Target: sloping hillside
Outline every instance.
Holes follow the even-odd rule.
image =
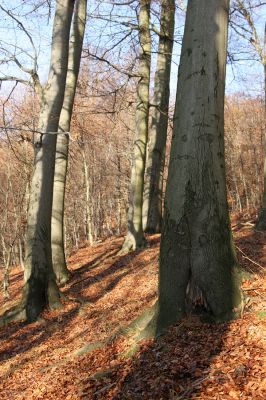
[[[121,333],[122,329],[137,317],[145,307],[152,305],[156,299],[159,243],[159,236],[150,236],[148,248],[125,255],[117,255],[123,238],[112,238],[90,247],[82,248],[68,260],[72,275],[68,284],[62,288],[65,295],[62,309],[51,312],[44,312],[40,320],[32,324],[14,323],[0,329],[0,385],[1,399],[57,399],[114,399],[128,400],[191,399],[238,399],[266,399],[265,364],[265,329],[266,323],[265,300],[265,266],[266,234],[255,232],[248,225],[235,227],[234,233],[241,264],[246,271],[243,287],[246,298],[246,305],[242,318],[232,322],[215,325],[201,322],[195,315],[189,317],[170,329],[168,334],[155,341],[151,340],[142,342],[140,349],[130,357],[125,355],[128,348],[128,341]],[[0,299],[1,312],[17,301],[22,283],[22,271],[18,268],[12,271],[10,292],[12,300]]]

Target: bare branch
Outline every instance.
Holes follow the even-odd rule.
[[[3,76],[5,77],[0,77],[0,82],[7,81],[14,81],[18,83],[26,84],[26,85],[30,84],[30,81],[14,76]]]
[[[13,14],[10,10],[6,10],[1,4],[0,9],[16,22],[21,30],[23,31],[28,38],[31,44],[33,51],[33,56],[29,55],[33,61],[33,67],[31,68],[24,67],[14,54],[10,56],[10,60],[13,60],[18,67],[25,73],[29,74],[32,78],[33,84],[38,94],[41,95],[42,91],[42,87],[40,81],[37,71],[37,53],[35,45],[33,40],[31,36],[21,21],[16,17]],[[1,76],[0,81],[14,81],[26,84],[30,84],[27,80],[10,76],[2,77]],[[6,52],[10,54],[9,50]]]

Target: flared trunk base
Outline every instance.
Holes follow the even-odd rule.
[[[143,233],[134,235],[130,232],[128,232],[126,237],[125,238],[124,242],[120,251],[120,254],[127,253],[127,252],[136,250],[141,248],[145,248],[147,244],[147,242],[143,234]]]
[[[25,309],[27,322],[31,322],[36,321],[42,311],[47,307],[51,310],[57,309],[61,307],[60,292],[55,281],[51,279],[48,283],[44,284],[40,279],[30,278],[25,284],[23,292],[22,305]]]

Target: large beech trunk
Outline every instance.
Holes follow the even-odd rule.
[[[42,97],[38,128],[43,134],[39,142],[36,142],[36,150],[30,196],[27,225],[25,267],[25,283],[22,304],[25,309],[28,322],[36,319],[44,306],[57,307],[60,303],[60,293],[56,284],[52,263],[51,240],[51,221],[53,190],[54,173],[56,142],[56,134],[51,133],[57,133],[60,114],[63,105],[68,59],[69,36],[74,4],[74,0],[57,0],[53,31],[50,69],[47,83],[42,92]]]
[[[224,92],[229,0],[189,0],[178,77],[177,95],[169,170],[165,201],[165,210],[161,242],[159,284],[159,312],[157,330],[161,331],[185,315],[188,288],[193,289],[193,293],[200,293],[215,320],[229,319],[241,304],[241,293],[239,287],[237,265],[231,233],[226,193],[224,149]]]
[[[66,282],[69,276],[69,273],[66,266],[66,261],[64,245],[64,206],[66,179],[68,159],[69,133],[75,94],[79,71],[82,49],[86,20],[87,0],[76,0],[75,9],[73,18],[72,29],[69,46],[68,67],[63,107],[60,116],[56,146],[55,167],[53,194],[52,223],[52,252],[53,268],[56,276],[57,282],[62,283]]]
[[[149,25],[150,15],[150,1],[146,0],[140,0],[139,25],[139,39],[140,43],[139,66],[139,79],[137,87],[136,131],[134,145],[134,154],[131,178],[129,203],[128,218],[128,231],[122,248],[122,252],[133,250],[144,245],[145,241],[143,232],[142,217],[143,198],[144,178],[148,132],[149,104],[149,90],[150,72],[151,50],[151,41]]]
[[[160,20],[160,33],[158,49],[157,64],[155,75],[154,99],[151,108],[151,123],[149,133],[148,153],[147,157],[144,192],[143,211],[143,227],[146,232],[154,233],[161,231],[163,178],[165,159],[165,151],[167,136],[168,119],[169,99],[170,91],[169,87],[170,83],[171,63],[172,58],[173,42],[175,19],[175,0],[162,0]]]

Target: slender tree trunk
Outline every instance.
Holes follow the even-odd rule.
[[[236,199],[236,206],[238,203],[238,211],[241,213],[243,209],[241,200],[241,196],[240,196],[237,183],[237,179],[234,173],[233,178],[234,183],[235,187]]]
[[[165,210],[161,242],[159,284],[159,312],[157,330],[161,331],[185,315],[188,288],[197,288],[203,297],[215,320],[223,320],[231,317],[241,304],[241,295],[238,284],[237,263],[232,241],[226,193],[224,149],[224,92],[227,36],[229,0],[189,0],[179,70],[173,137],[165,201]]]
[[[249,215],[250,208],[250,204],[248,191],[246,181],[246,177],[244,169],[244,164],[241,154],[239,159],[240,165],[240,177],[243,189],[243,192],[246,205],[246,210]]]
[[[3,285],[4,297],[8,298],[10,297],[9,290],[9,281],[11,269],[11,256],[12,248],[9,248],[7,252],[6,250],[6,254],[4,260],[4,268],[3,281]]]
[[[85,145],[83,142],[81,152],[82,152],[83,164],[84,177],[85,195],[86,202],[85,207],[86,216],[85,221],[85,229],[86,239],[89,243],[91,246],[93,243],[93,227],[92,222],[91,201],[91,187],[89,173],[88,163],[86,158]]]
[[[128,218],[128,231],[121,251],[126,252],[141,247],[145,244],[145,240],[143,232],[142,219],[143,197],[144,177],[148,131],[149,103],[149,90],[150,72],[151,50],[151,41],[149,25],[150,15],[150,0],[140,0],[139,25],[139,39],[140,43],[139,66],[139,80],[137,88],[136,130],[136,136],[134,144],[134,154],[131,179]]]
[[[256,229],[261,231],[265,231],[266,229],[266,127],[264,127],[264,176],[263,197],[263,201],[262,205],[256,225]],[[264,39],[264,54],[263,58],[264,76],[264,106],[265,122],[266,120],[266,24],[265,22]]]
[[[117,199],[117,203],[118,221],[117,232],[120,236],[122,229],[122,201],[123,195],[121,187],[121,178],[122,174],[121,167],[121,158],[119,153],[118,155],[118,145],[116,149],[117,157],[117,172],[116,187]]]
[[[155,79],[154,98],[151,111],[151,122],[149,136],[148,152],[146,170],[146,176],[144,190],[143,213],[143,226],[145,231],[152,233],[161,232],[163,176],[165,160],[165,151],[167,136],[170,84],[171,63],[172,57],[175,16],[175,0],[162,0],[160,22],[160,33],[158,49],[157,64],[155,75]]]
[[[74,207],[73,224],[73,232],[72,236],[73,240],[73,244],[77,250],[79,247],[79,239],[78,228],[76,212],[76,202],[74,202]]]
[[[1,221],[0,234],[1,232],[2,254],[4,266],[3,283],[4,296],[8,298],[9,296],[8,287],[9,289],[9,277],[11,269],[12,245],[10,247],[10,241],[8,244],[7,237],[8,220],[9,212],[9,207],[10,197],[12,194],[11,176],[10,169],[10,158],[8,161],[6,176],[7,181],[7,185],[5,193],[5,200],[3,206],[5,212],[3,217]]]
[[[53,31],[50,70],[47,83],[42,92],[42,101],[38,127],[38,131],[43,132],[40,141],[36,143],[36,149],[33,174],[31,187],[27,226],[26,241],[25,270],[25,284],[22,305],[26,312],[27,321],[32,321],[36,319],[43,308],[47,305],[53,308],[60,305],[60,293],[56,283],[52,265],[51,236],[51,221],[56,141],[56,133],[58,129],[59,119],[63,103],[68,62],[69,35],[74,4],[74,0],[57,0]]]
[[[19,259],[19,263],[23,271],[24,271],[25,268],[24,267],[23,249],[22,244],[21,238],[19,238],[18,243]]]
[[[72,26],[72,31],[69,46],[68,67],[65,92],[64,101],[60,117],[58,131],[56,147],[55,170],[53,199],[52,220],[52,252],[53,268],[56,276],[57,282],[62,283],[68,281],[69,273],[66,266],[66,261],[64,245],[64,206],[65,190],[67,169],[68,157],[69,135],[73,105],[78,77],[82,50],[86,19],[87,0],[76,0],[75,9]]]

